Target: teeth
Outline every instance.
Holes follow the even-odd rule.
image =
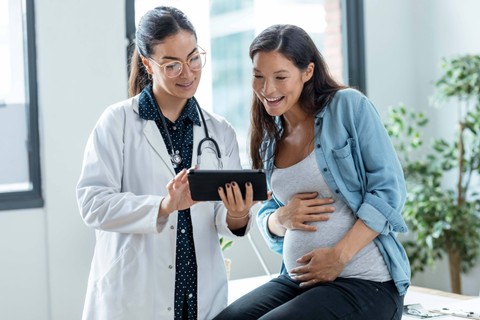
[[[274,98],[269,98],[265,97],[265,99],[269,102],[275,102],[279,101],[282,97]]]

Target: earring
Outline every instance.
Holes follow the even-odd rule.
[[[151,82],[152,78],[152,75],[149,73],[147,73],[148,77],[148,81],[149,79]]]

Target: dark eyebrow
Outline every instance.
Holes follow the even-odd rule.
[[[164,56],[160,58],[163,59],[176,60],[180,61],[181,59],[176,57],[168,56]],[[198,47],[194,48],[187,56],[187,58],[197,51],[198,51]]]
[[[289,73],[289,71],[287,70],[285,70],[281,69],[283,70],[275,71],[274,74],[285,73]],[[261,73],[261,71],[256,68],[253,68],[254,73],[255,72],[257,72]]]

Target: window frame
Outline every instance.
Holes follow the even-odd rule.
[[[346,73],[344,78],[348,85],[357,89],[366,94],[366,77],[365,54],[364,16],[364,9],[363,0],[341,0],[342,22],[342,30],[345,35],[343,42],[344,54],[346,58]],[[130,59],[131,53],[133,51],[136,26],[135,23],[135,0],[125,0],[126,33],[126,37],[128,41],[127,50],[127,59]]]
[[[347,73],[344,78],[348,83],[348,85],[357,89],[366,94],[366,77],[365,54],[364,14],[364,9],[363,0],[342,0],[341,4],[342,16],[342,27],[345,34],[345,38],[343,47],[344,55],[347,59]]]
[[[5,192],[0,192],[0,210],[26,209],[31,208],[39,208],[44,206],[44,201],[41,188],[40,151],[38,116],[37,76],[36,69],[36,50],[35,29],[34,0],[25,0],[25,33],[26,39],[25,43],[26,47],[25,51],[26,55],[26,69],[27,78],[26,82],[27,88],[26,92],[28,95],[27,118],[28,142],[27,146],[29,177],[32,185],[32,189],[27,191]]]

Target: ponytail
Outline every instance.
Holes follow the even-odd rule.
[[[140,55],[136,46],[132,55],[131,62],[131,66],[129,79],[128,84],[128,89],[129,97],[132,97],[140,93],[145,87],[151,83],[151,81],[145,67],[142,62]]]

